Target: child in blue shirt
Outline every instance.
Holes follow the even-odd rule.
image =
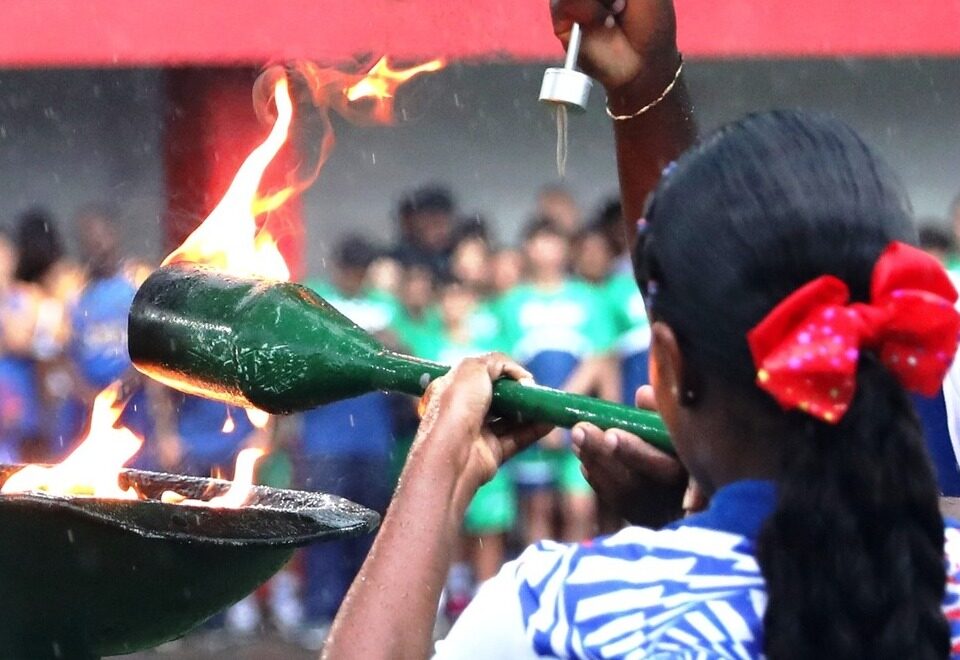
[[[386,393],[374,392],[354,398],[325,405],[302,414],[302,433],[300,455],[297,461],[298,487],[342,496],[381,512],[385,510],[391,494],[391,453],[394,444],[391,400]],[[381,333],[391,326],[397,313],[397,302],[386,293],[369,288],[366,280],[368,267],[376,257],[376,251],[366,238],[348,235],[335,250],[333,272],[330,281],[309,280],[307,284],[339,311],[370,333]],[[304,551],[305,593],[304,609],[307,624],[320,629],[332,620],[370,545],[370,538],[359,538],[314,545]]]
[[[75,428],[66,430],[62,452],[67,453],[79,436],[95,396],[114,381],[123,378],[132,384],[131,393],[119,422],[147,441],[135,461],[141,467],[154,467],[149,455],[153,426],[143,380],[132,367],[127,348],[127,327],[129,310],[136,292],[136,286],[122,269],[118,226],[107,210],[91,207],[81,211],[77,217],[81,252],[87,269],[88,281],[72,307],[70,315],[71,327],[68,353],[74,376],[75,399],[73,403]]]

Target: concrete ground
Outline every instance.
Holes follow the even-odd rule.
[[[126,660],[316,660],[320,652],[308,651],[284,641],[277,636],[270,634],[250,638],[230,640],[212,637],[208,634],[198,634],[153,650],[122,656]]]

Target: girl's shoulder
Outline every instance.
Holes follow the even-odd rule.
[[[623,657],[640,652],[645,658],[659,653],[722,652],[728,657],[755,657],[760,651],[761,626],[766,597],[752,542],[742,536],[704,528],[688,527],[657,531],[633,526],[611,536],[580,544],[541,543],[528,549],[513,565],[526,635],[538,653],[569,657]]]

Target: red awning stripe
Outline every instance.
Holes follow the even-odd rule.
[[[362,4],[337,0],[108,0],[5,0],[0,28],[0,67],[222,64],[259,64],[275,59],[306,58],[329,62],[367,53],[387,53],[402,59],[423,59],[441,55],[452,58],[511,58],[527,60],[557,59],[560,51],[550,32],[546,0],[474,0],[470,2],[437,2],[433,0],[369,0]],[[690,57],[926,56],[960,56],[960,0],[804,0],[677,0],[681,29],[681,46]]]

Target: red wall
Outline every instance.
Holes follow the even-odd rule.
[[[0,28],[0,66],[82,66],[264,63],[271,60],[303,57],[329,62],[365,53],[387,53],[399,58],[494,58],[505,55],[523,59],[557,58],[559,49],[550,32],[546,0],[474,0],[470,3],[429,0],[370,0],[360,3],[338,0],[283,0],[271,2],[248,0],[90,0],[68,3],[4,0]],[[681,46],[689,55],[707,57],[760,56],[839,56],[960,55],[960,0],[678,0]],[[54,5],[70,9],[53,11]]]

